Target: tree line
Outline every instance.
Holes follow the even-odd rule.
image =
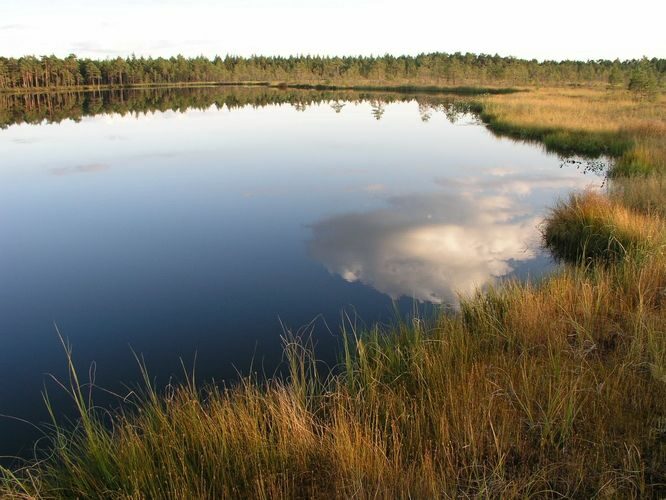
[[[309,56],[275,57],[256,56],[248,57],[229,56],[210,59],[202,56],[187,58],[180,55],[168,58],[134,57],[97,60],[70,55],[64,58],[52,56],[10,58],[0,57],[0,89],[33,89],[89,86],[94,87],[151,84],[182,84],[198,82],[237,82],[260,81],[310,83],[338,85],[379,84],[446,85],[539,85],[600,84],[626,87],[638,74],[658,86],[665,82],[666,60],[658,58],[634,60],[542,61],[503,57],[496,55],[431,53],[414,56],[366,56],[332,57]]]

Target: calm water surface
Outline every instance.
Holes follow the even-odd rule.
[[[77,119],[17,125],[17,108],[6,112],[0,137],[0,412],[37,422],[46,420],[40,393],[45,383],[56,402],[67,403],[44,374],[64,374],[64,356],[53,324],[72,342],[77,363],[85,373],[94,359],[97,384],[115,389],[139,379],[130,348],[145,355],[150,372],[162,383],[180,370],[180,357],[190,366],[195,354],[199,380],[229,378],[253,368],[271,374],[280,361],[280,336],[286,326],[294,330],[313,321],[319,356],[333,363],[342,310],[367,322],[388,321],[417,303],[455,305],[457,292],[464,293],[507,276],[537,276],[553,266],[540,250],[538,226],[545,208],[572,189],[580,189],[600,179],[560,165],[560,159],[536,146],[496,138],[470,115],[436,98],[367,96],[265,91],[249,98],[245,89],[212,90],[189,108],[187,91],[170,91],[170,105],[144,98],[139,108],[152,111],[120,115],[128,108],[124,97],[113,107],[104,96],[59,112]],[[0,454],[24,453],[37,434],[27,424],[0,418]],[[40,105],[21,118],[34,122],[55,112]]]

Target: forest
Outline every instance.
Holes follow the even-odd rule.
[[[500,86],[523,85],[605,85],[613,87],[625,87],[634,81],[648,88],[657,88],[663,83],[666,70],[666,59],[661,58],[624,60],[556,61],[540,61],[473,53],[430,53],[413,56],[365,56],[331,57],[312,56],[268,57],[263,56],[241,57],[229,55],[211,59],[201,56],[187,59],[181,55],[169,58],[135,57],[98,60],[80,58],[73,54],[65,58],[50,56],[28,56],[17,58],[0,57],[0,89],[28,91],[47,88],[190,84],[195,83],[248,82],[291,82],[339,85],[361,84],[460,85],[493,85]]]

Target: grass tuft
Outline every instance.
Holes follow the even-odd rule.
[[[613,262],[629,258],[638,258],[650,252],[661,252],[664,247],[664,224],[660,217],[650,216],[635,212],[595,192],[573,193],[566,203],[559,203],[550,213],[545,222],[543,235],[545,244],[557,258],[572,262],[585,263],[589,260]]]

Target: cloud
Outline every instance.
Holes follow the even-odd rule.
[[[310,244],[310,254],[325,265],[328,270],[351,282],[361,281],[394,298],[405,296],[436,303],[452,303],[456,301],[456,292],[469,292],[499,276],[512,272],[509,260],[524,260],[534,257],[534,243],[538,242],[537,225],[540,219],[536,217],[526,217],[513,207],[483,207],[474,204],[472,199],[462,196],[446,196],[438,194],[416,195],[392,199],[388,208],[366,213],[346,214],[321,221],[312,227],[313,238]]]
[[[376,184],[370,184],[363,187],[362,190],[370,193],[374,193],[381,192],[386,190],[386,186],[384,184],[378,183],[374,183]]]
[[[535,177],[512,175],[490,175],[481,179],[470,178],[442,184],[458,188],[451,190],[441,188],[436,191],[389,198],[387,207],[367,212],[342,214],[319,221],[313,225],[309,250],[311,257],[319,261],[331,272],[350,282],[362,282],[395,299],[403,295],[430,302],[456,304],[458,293],[467,294],[504,276],[512,274],[516,268],[536,258],[541,252],[539,226],[544,205],[571,187],[580,188],[586,180],[554,177],[541,181]],[[538,200],[524,198],[523,194],[541,188],[548,192]]]
[[[590,182],[590,178],[584,178],[577,172],[557,175],[547,174],[542,171],[536,171],[532,174],[522,172],[518,172],[503,168],[488,169],[477,177],[455,178],[438,178],[434,181],[442,187],[470,194],[491,191],[501,194],[508,194],[525,196],[531,194],[536,190],[547,190],[585,187],[590,184],[594,185],[594,181]],[[598,184],[601,185],[601,179]]]
[[[92,53],[94,54],[124,56],[126,55],[126,51],[113,49],[106,47],[102,46],[96,42],[92,41],[78,41],[71,44],[71,51],[75,53]]]
[[[0,31],[19,30],[25,29],[29,27],[28,26],[23,24],[13,23],[15,24],[10,24],[0,25]]]
[[[103,171],[108,169],[110,167],[108,165],[99,163],[93,163],[89,164],[81,165],[69,167],[61,167],[50,169],[50,173],[53,175],[60,176],[76,174],[85,173],[93,173]]]
[[[40,141],[40,139],[35,137],[28,138],[26,137],[19,137],[11,139],[11,143],[12,142],[16,144],[32,144]]]
[[[138,42],[130,49],[111,48],[100,44],[92,40],[82,40],[71,43],[70,51],[80,54],[94,54],[99,56],[126,57],[130,52],[149,53],[158,52],[168,50],[178,54],[184,46],[192,47],[203,46],[213,43],[208,39],[189,39],[177,41],[162,39],[158,39],[148,43]],[[107,22],[100,26],[105,29],[112,28],[112,24]]]

